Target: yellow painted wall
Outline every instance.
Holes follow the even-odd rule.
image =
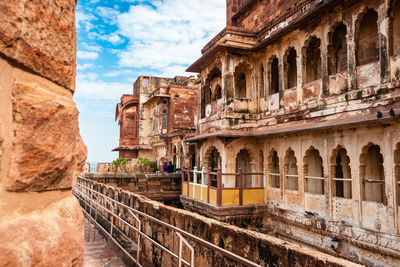
[[[210,204],[216,205],[217,204],[216,199],[217,201],[217,190],[215,189],[211,189],[210,187]]]
[[[244,189],[243,192],[243,205],[249,205],[260,204],[264,204],[264,189]]]
[[[195,199],[200,200],[201,198],[201,187],[199,186],[195,186]]]
[[[222,193],[222,206],[235,206],[239,205],[239,190],[223,190]]]
[[[187,192],[187,184],[188,183],[184,182],[182,184],[182,195],[188,196],[186,195],[188,195]]]
[[[189,186],[189,197],[193,197],[193,186],[191,183]]]
[[[203,188],[203,194],[202,192],[203,197],[203,201],[206,202],[207,202],[207,188]]]

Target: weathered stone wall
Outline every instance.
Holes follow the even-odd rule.
[[[264,266],[360,266],[348,261],[325,254],[312,249],[298,246],[274,237],[239,228],[183,210],[167,206],[138,195],[109,186],[93,182],[88,183],[82,182],[97,191],[147,214],[177,227],[245,258]],[[147,220],[142,220],[142,229],[148,235],[176,253],[179,243],[175,233]],[[215,251],[188,240],[195,249],[195,266],[242,266],[218,255]],[[140,261],[145,266],[173,266],[177,263],[171,260],[170,256],[148,242],[144,241],[141,246],[142,251]],[[120,229],[126,231],[122,224],[118,224]],[[130,214],[123,214],[126,219]],[[109,217],[104,211],[104,217]]]
[[[82,170],[86,154],[86,149],[80,137],[78,123],[78,112],[72,97],[75,87],[76,44],[75,31],[75,0],[46,1],[1,1],[0,6],[0,241],[0,261],[3,266],[81,266],[83,258],[83,219],[79,205],[70,192],[74,179]]]
[[[396,156],[400,151],[400,125],[398,120],[382,124],[378,123],[361,126],[341,127],[329,130],[277,135],[260,138],[245,137],[234,140],[225,146],[218,138],[211,138],[204,142],[200,150],[201,161],[206,167],[210,159],[210,151],[216,148],[222,159],[222,173],[235,173],[237,164],[241,161],[239,154],[244,148],[250,156],[251,172],[264,172],[263,186],[265,190],[264,200],[269,209],[263,211],[270,221],[264,224],[272,229],[281,237],[314,246],[329,253],[368,265],[395,266],[399,265],[400,251],[400,203],[399,190],[400,174],[397,170],[400,162]],[[217,218],[236,225],[247,225],[254,228],[261,220],[248,223],[252,218],[236,216],[232,213]],[[372,170],[382,168],[382,186],[365,182],[365,179],[379,179]],[[235,187],[235,176],[222,175],[222,183],[224,187]],[[380,159],[367,151],[373,146],[378,147],[383,160],[381,167],[374,165]],[[337,169],[338,164],[343,170],[342,178],[351,179],[342,185],[342,190],[337,190],[341,183],[335,180],[338,176]],[[200,204],[191,210],[216,218],[217,212],[202,210]],[[340,246],[332,250],[331,246],[333,237],[340,240]],[[278,185],[273,185],[272,173],[278,174]],[[273,164],[272,155],[276,152],[277,169]],[[309,187],[318,185],[322,191],[314,191]],[[310,157],[311,151],[315,151],[319,158]],[[258,185],[256,176],[252,176],[252,183]],[[368,152],[371,162],[366,162],[365,157]],[[322,177],[322,180],[307,179],[310,177]],[[338,151],[342,151],[340,162],[338,163]],[[289,156],[292,151],[293,159],[289,165]],[[289,188],[289,181],[296,187]],[[289,179],[288,174],[298,176]],[[260,217],[259,213],[254,213],[254,217]],[[295,169],[290,174],[288,168]]]

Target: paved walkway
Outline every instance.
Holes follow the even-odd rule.
[[[85,240],[84,263],[84,267],[125,267],[121,259],[112,252],[105,241],[96,229],[95,229],[86,221],[85,228]]]

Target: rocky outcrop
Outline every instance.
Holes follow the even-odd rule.
[[[75,12],[76,0],[39,0],[25,1],[10,0],[0,2],[0,53],[14,60],[28,68],[28,69],[73,91],[75,88],[76,42],[75,25]]]
[[[15,133],[15,138],[12,145],[12,153],[11,162],[7,184],[7,190],[16,191],[38,191],[71,188],[72,178],[80,174],[75,171],[80,169],[85,158],[85,152],[79,135],[78,120],[78,112],[70,96],[66,95],[57,95],[46,88],[37,88],[21,82],[15,82],[12,89],[13,101],[13,129]]]
[[[10,0],[0,2],[0,241],[0,266],[83,266],[83,217],[78,203],[71,191],[74,179],[81,171],[86,157],[86,150],[79,133],[77,108],[72,98],[75,87],[75,61],[76,49],[75,26],[75,0],[40,0],[22,1]]]
[[[64,266],[82,266],[83,262],[82,253],[82,235],[84,226],[80,209],[75,199],[69,196],[62,199],[56,202],[49,203],[43,210],[36,210],[29,214],[14,216],[6,219],[0,226],[0,235],[2,242],[0,246],[0,261],[2,266]]]

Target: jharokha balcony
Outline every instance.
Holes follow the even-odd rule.
[[[199,171],[195,166],[193,171],[187,169],[182,171],[182,188],[181,201],[185,208],[215,219],[222,221],[235,217],[252,216],[260,214],[267,209],[267,205],[265,204],[264,173],[246,173],[239,169],[237,173],[224,173],[219,169],[213,171],[210,167],[207,171],[204,167]]]

